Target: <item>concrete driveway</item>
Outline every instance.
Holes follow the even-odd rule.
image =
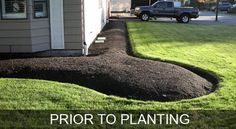
[[[207,11],[201,11],[200,14],[199,18],[195,19],[191,19],[190,24],[200,24],[215,25],[219,24],[232,25],[236,25],[236,15],[231,14],[227,14],[227,12],[219,12],[218,22],[215,21],[216,16],[215,12]],[[175,18],[171,19],[169,18],[158,18],[153,21],[166,22],[176,22]]]
[[[226,13],[228,12],[221,12],[219,13],[218,22],[215,22],[216,15],[215,12],[206,11],[202,11],[201,13],[200,11],[200,17],[196,19],[192,19],[191,23],[196,24],[221,24],[232,25],[236,25],[236,15],[228,14]]]
[[[191,24],[201,24],[214,25],[219,24],[232,25],[236,25],[236,14],[227,14],[227,12],[219,12],[218,22],[215,21],[215,12],[209,11],[201,11],[200,13],[200,17],[196,19],[191,19],[190,25]],[[138,18],[133,15],[128,14],[124,14],[116,17],[119,19],[128,20],[140,21]],[[176,22],[175,18],[169,19],[171,18],[156,18],[158,19],[153,19],[150,21],[159,22],[163,22],[176,23]]]

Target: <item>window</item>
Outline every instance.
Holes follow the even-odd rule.
[[[165,8],[166,7],[166,3],[164,2],[158,2],[157,4],[157,8]]]
[[[48,16],[48,5],[47,7],[48,3],[47,5],[47,0],[34,0],[34,18],[47,18]]]
[[[173,2],[167,2],[167,8],[173,8]]]
[[[26,0],[1,0],[1,4],[2,8],[1,6],[2,18],[5,19],[23,19],[27,18],[26,4]]]

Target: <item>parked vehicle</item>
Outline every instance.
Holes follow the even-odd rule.
[[[227,12],[230,13],[236,13],[236,4],[234,4],[230,9],[229,8]]]
[[[232,6],[232,4],[228,2],[220,2],[218,7],[219,11],[228,11],[228,8],[229,10]],[[212,6],[214,7],[211,7],[211,11],[216,11],[216,6]]]
[[[191,7],[182,7],[178,6],[178,4],[174,2],[168,1],[159,1],[150,6],[140,6],[135,8],[134,14],[138,17],[143,21],[147,21],[151,18],[149,17],[165,17],[176,18],[176,20],[180,23],[187,23],[189,22],[191,18],[198,18],[199,16],[199,9]]]

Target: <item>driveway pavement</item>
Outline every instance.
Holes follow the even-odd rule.
[[[215,17],[216,19],[215,12],[203,11],[201,12],[200,13],[200,17],[196,19],[192,19],[192,21],[191,22],[195,24],[221,24],[232,25],[236,25],[236,15],[228,14],[225,12],[221,12],[219,13],[218,22],[215,22]]]
[[[203,24],[212,25],[221,24],[232,25],[236,25],[236,14],[232,15],[234,14],[227,14],[227,12],[220,12],[219,15],[218,19],[219,19],[217,23],[215,20],[216,16],[215,12],[207,11],[201,11],[200,13],[200,17],[196,19],[191,19],[193,20],[189,23],[192,24]],[[156,18],[158,19],[154,19],[151,21],[164,22],[168,22],[172,23],[170,22],[176,23],[176,21],[174,17],[173,19],[167,18]],[[126,14],[128,15],[117,16],[121,19],[130,20],[134,20],[138,21],[140,20],[135,17],[135,16],[128,14],[130,15]]]

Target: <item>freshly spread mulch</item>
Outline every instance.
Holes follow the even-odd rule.
[[[110,95],[115,95],[132,99],[166,101],[174,101],[176,100],[193,98],[205,95],[210,93],[215,89],[212,83],[192,72],[184,68],[172,64],[142,59],[130,56],[126,53],[127,41],[127,34],[125,24],[125,22],[117,21],[111,21],[105,28],[101,35],[107,37],[105,44],[93,44],[90,50],[92,56],[86,57],[54,57],[40,58],[18,59],[0,60],[0,77],[21,78],[25,78],[49,80],[63,82],[78,84],[85,87],[91,88],[103,93]]]

